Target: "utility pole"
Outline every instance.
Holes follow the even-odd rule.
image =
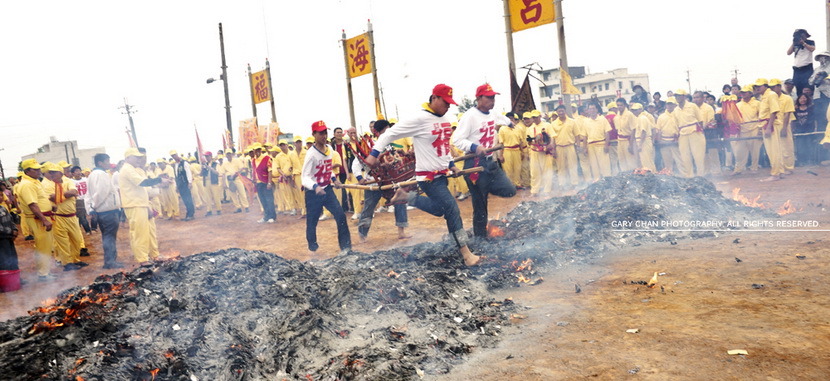
[[[686,73],[687,75],[686,79],[688,87],[688,90],[689,94],[692,94],[691,86],[690,81],[690,71],[687,67]]]
[[[227,68],[225,56],[223,32],[222,23],[219,23],[219,34],[221,58],[222,67],[221,65],[222,73],[219,79],[223,81],[226,116],[226,120],[229,140],[227,144],[232,147],[233,145],[233,133],[231,121],[231,116],[227,75]],[[217,81],[213,78],[208,78],[206,82],[209,84]]]
[[[732,78],[735,78],[737,80],[739,72],[738,68],[736,66],[733,71],[732,70],[733,76]]]
[[[830,0],[826,0],[825,2],[826,16],[826,38],[827,50],[830,50]]]
[[[6,178],[5,176],[4,169],[2,164],[2,160],[0,160],[0,180],[1,178],[4,182]],[[5,148],[0,148],[0,151],[3,151],[4,149]]]
[[[119,108],[126,110],[121,114],[127,114],[129,122],[133,141],[137,147],[139,146],[132,116],[133,113],[138,112],[133,107],[127,103],[127,99],[124,97],[124,106]]]

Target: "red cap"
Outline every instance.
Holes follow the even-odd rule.
[[[312,132],[314,132],[327,131],[327,127],[324,121],[320,120],[322,121],[317,121],[312,124]]]
[[[207,151],[203,153],[205,154],[203,155],[208,156],[212,156],[212,152],[211,151]]]
[[[475,96],[477,97],[482,96],[490,96],[499,95],[500,93],[494,91],[491,86],[490,84],[485,83],[485,84],[480,86],[477,88]]]
[[[432,91],[432,95],[439,96],[445,101],[450,104],[457,105],[457,103],[452,99],[452,95],[453,91],[452,88],[444,84],[437,84]]]

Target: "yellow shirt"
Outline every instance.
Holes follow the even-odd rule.
[[[769,119],[773,113],[776,113],[780,111],[780,108],[777,94],[768,88],[761,97],[759,105],[759,119]]]
[[[555,138],[555,132],[550,124],[543,121],[539,124],[532,124],[528,126],[526,132],[526,136],[532,139],[534,139],[541,136],[543,132],[547,133],[550,138]],[[545,151],[545,148],[534,144],[530,146],[533,151]],[[538,144],[543,144],[541,137]]]
[[[615,126],[618,132],[618,135],[623,139],[627,139],[632,133],[635,128],[637,123],[636,118],[630,110],[626,109],[623,113],[617,115],[614,119]]]
[[[587,137],[587,143],[593,143],[606,140],[606,134],[612,131],[611,125],[605,117],[601,115],[597,115],[595,119],[587,117],[581,122]]]
[[[194,180],[192,181],[196,182],[197,179],[201,179],[202,178],[201,173],[202,168],[200,164],[196,163],[190,163],[191,171]]]
[[[515,127],[511,128],[511,127],[504,126],[499,129],[498,133],[499,141],[508,149],[512,149],[506,147],[516,147],[514,149],[520,149],[524,144],[525,146],[525,141],[519,130]]]
[[[686,101],[683,107],[677,106],[672,114],[675,118],[680,135],[689,135],[697,131],[697,123],[701,122],[701,116],[700,109],[694,103]]]
[[[55,201],[51,204],[57,207],[56,213],[61,214],[72,214],[76,213],[76,197],[65,197],[65,193],[72,190],[76,190],[73,180],[64,177],[61,184],[59,185],[47,179],[45,179],[40,183],[48,197],[55,194]]]
[[[669,141],[674,139],[679,133],[677,126],[676,119],[672,115],[667,112],[665,112],[658,117],[656,125],[656,129],[660,132],[662,141],[663,140]]]
[[[521,140],[523,140],[522,148],[523,150],[527,148],[527,139],[526,141],[527,133],[527,126],[524,125],[523,122],[520,122],[513,127],[516,131]]]
[[[302,163],[303,163],[299,156],[296,151],[289,151],[288,155],[291,161],[292,169],[292,175],[300,175],[302,171]],[[303,151],[303,155],[304,157],[304,153]]]
[[[551,123],[552,128],[555,133],[555,144],[558,146],[569,146],[575,144],[576,141],[575,136],[576,123],[573,119],[567,118],[563,122],[558,118]]]
[[[706,126],[715,120],[715,111],[710,105],[706,103],[702,103],[699,107],[700,111],[701,121],[705,127]]]
[[[293,175],[293,165],[291,159],[287,153],[280,152],[273,158],[272,165],[272,177],[278,177],[283,175]],[[282,175],[280,173],[282,170]]]
[[[746,122],[758,120],[758,117],[760,102],[754,98],[750,98],[750,102],[741,101],[737,103],[737,107],[741,113],[743,122]]]
[[[783,126],[784,118],[784,114],[790,112],[789,119],[791,121],[795,120],[794,114],[795,110],[794,103],[792,97],[786,94],[782,93],[779,97],[779,106],[780,110],[778,116],[778,120]]]
[[[146,188],[138,185],[147,178],[146,172],[142,169],[137,168],[128,163],[124,163],[119,173],[119,186],[121,195],[122,207],[126,208],[133,207],[150,207],[149,198]],[[169,174],[172,173],[172,166],[168,165],[164,172]]]
[[[335,150],[328,146],[326,154],[330,151],[332,152],[332,173],[335,175],[339,175],[341,172],[343,165],[343,164],[342,160],[340,156]]]
[[[51,204],[46,193],[43,188],[41,182],[24,174],[18,190],[18,203],[22,213],[25,215],[32,216],[34,215],[29,206],[31,204],[36,204],[39,208],[41,212],[47,212],[51,211]]]
[[[643,144],[644,140],[650,140],[652,136],[654,125],[650,118],[647,112],[643,111],[637,118],[636,128],[634,132],[634,137],[638,140],[639,144]]]

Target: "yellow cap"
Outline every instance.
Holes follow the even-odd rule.
[[[165,164],[167,163],[165,159],[161,158],[160,158],[155,161],[158,163],[165,163]]]
[[[523,119],[528,118],[526,119],[532,118],[532,113],[530,112],[524,112],[522,115],[522,117]]]
[[[637,102],[634,102],[630,104],[630,109],[633,110],[641,110],[643,109],[643,105],[642,104]]]
[[[215,157],[215,159],[224,159],[225,157],[225,155],[223,154],[217,154]]]
[[[63,168],[57,164],[50,162],[45,162],[42,167],[44,171],[49,172],[53,171],[58,172],[63,172]]]
[[[752,93],[753,91],[753,86],[751,85],[744,85],[741,89],[742,92],[748,92]]]
[[[250,144],[252,145],[248,148],[252,151],[258,149],[262,149],[263,147],[263,145],[258,142],[254,142],[256,143]]]
[[[679,89],[675,91],[675,95],[688,95],[688,92],[686,90],[682,89]]]
[[[186,160],[189,162],[193,163],[197,162],[197,159],[194,157],[190,157]]]
[[[280,139],[279,141],[279,145],[288,144],[288,141],[285,139]]]
[[[676,101],[675,97],[667,97],[666,101],[666,104],[670,104],[669,103],[677,105],[677,101]]]
[[[294,137],[294,142],[301,142],[304,140],[301,138],[302,137],[298,135]]]
[[[84,168],[83,167],[82,172],[91,172],[90,168]]]
[[[125,158],[133,156],[140,157],[146,156],[144,154],[140,152],[137,148],[130,148],[126,150],[124,156]]]
[[[538,110],[535,109],[531,111],[530,114],[533,117],[537,117],[541,116],[541,112]]]
[[[759,78],[755,80],[754,86],[757,86],[768,85],[768,83],[767,79],[763,78]]]
[[[16,178],[17,177],[21,177],[25,175],[23,172],[17,172]]]
[[[461,112],[457,114],[457,119],[460,120],[464,113],[462,112]]]
[[[72,165],[68,163],[67,162],[63,160],[56,164],[62,168],[70,167]]]
[[[609,110],[613,108],[617,108],[617,106],[616,102],[611,102],[606,106]]]
[[[43,168],[43,165],[39,164],[36,159],[26,159],[28,160],[24,160],[21,164],[21,168],[25,171],[27,169],[39,169]]]
[[[398,122],[399,121],[395,118],[392,118],[387,121],[391,124],[394,124]]]
[[[247,155],[248,154],[253,151],[251,147],[249,147],[243,150],[243,154]]]
[[[170,152],[169,150],[169,155],[176,155],[178,154],[176,150],[171,150]]]
[[[458,122],[451,122],[451,127],[456,127],[458,126]]]
[[[578,105],[575,103],[571,103],[571,107],[576,108],[578,108]]]
[[[275,146],[271,143],[269,142],[265,142],[267,143],[262,144],[263,147],[268,148]]]
[[[170,164],[174,164],[176,163],[175,160],[171,159],[169,159],[168,162]]]
[[[306,138],[305,142],[308,143],[313,143],[315,142],[315,138],[313,137],[310,137]]]
[[[782,85],[784,83],[779,79],[774,78],[769,80],[769,85],[770,87],[778,85]]]

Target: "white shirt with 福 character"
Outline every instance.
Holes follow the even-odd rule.
[[[325,152],[321,152],[316,146],[312,146],[306,153],[301,175],[302,186],[308,190],[313,190],[319,187],[325,188],[333,183],[334,179],[332,172],[332,149],[328,146],[325,147]]]

